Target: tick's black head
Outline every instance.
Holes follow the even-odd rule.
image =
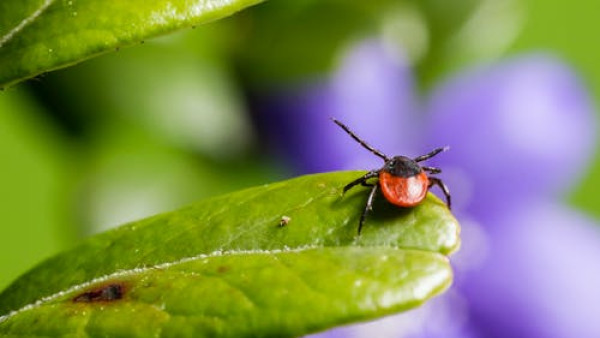
[[[405,156],[396,156],[391,159],[384,164],[383,170],[393,175],[394,176],[403,177],[405,178],[414,176],[422,172],[423,170],[419,164],[414,160]]]

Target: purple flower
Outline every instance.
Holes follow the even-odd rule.
[[[288,88],[257,100],[265,131],[273,130],[270,141],[299,173],[344,169],[371,169],[381,166],[380,160],[357,145],[327,119],[332,116],[344,121],[362,137],[388,155],[406,154],[414,157],[437,146],[450,145],[452,149],[431,161],[445,170],[441,175],[452,190],[456,213],[463,226],[463,248],[452,259],[456,272],[455,286],[444,295],[433,300],[419,309],[371,323],[337,329],[318,335],[324,337],[368,337],[376,330],[378,337],[587,337],[600,336],[600,322],[593,317],[600,312],[600,265],[595,261],[600,255],[600,231],[593,222],[561,203],[561,196],[575,184],[590,158],[594,143],[594,112],[588,96],[578,77],[561,61],[547,55],[524,56],[462,72],[439,86],[422,107],[417,98],[410,68],[401,59],[392,57],[377,41],[367,41],[350,50],[334,74],[318,83]]]
[[[502,216],[486,221],[486,240],[489,244],[487,256],[478,267],[460,271],[457,283],[461,293],[468,299],[472,316],[471,325],[477,326],[481,337],[497,336],[504,337],[600,337],[600,324],[596,318],[600,309],[600,266],[596,260],[600,255],[600,229],[595,223],[567,207],[541,199],[532,203],[514,208]]]
[[[525,203],[540,196],[558,197],[573,185],[590,157],[594,143],[594,117],[592,106],[585,90],[571,70],[561,62],[548,56],[532,55],[513,59],[497,65],[481,68],[466,72],[440,86],[433,94],[428,106],[427,116],[428,122],[427,142],[431,145],[450,143],[453,150],[435,159],[437,164],[450,171],[449,184],[457,189],[457,208],[466,207],[469,213],[480,216],[488,216],[490,212],[506,212],[506,208]],[[454,179],[467,181],[450,182]]]
[[[297,173],[310,173],[344,169],[368,168],[381,166],[380,160],[366,151],[359,150],[359,146],[330,121],[329,117],[334,117],[351,126],[361,126],[361,134],[368,136],[368,141],[384,152],[412,152],[420,142],[420,120],[417,115],[417,106],[412,75],[409,68],[398,60],[382,53],[381,46],[374,42],[367,42],[351,50],[340,66],[338,71],[325,81],[286,88],[255,99],[254,106],[259,113],[259,124],[271,147],[289,163]]]

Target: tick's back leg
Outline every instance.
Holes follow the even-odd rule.
[[[360,237],[362,227],[365,219],[368,212],[372,210],[372,208],[374,197],[378,189],[379,185],[377,184],[373,184],[372,187],[371,191],[368,197],[367,202],[363,211],[360,218],[358,230],[358,234]]]
[[[429,181],[430,181],[429,187],[431,187],[434,185],[438,185],[441,189],[445,197],[447,206],[448,206],[448,209],[451,209],[451,197],[449,189],[443,182],[442,180],[436,177],[429,177]]]

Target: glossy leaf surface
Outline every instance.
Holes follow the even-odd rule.
[[[299,177],[291,180],[249,189],[203,201],[182,209],[145,219],[90,238],[80,245],[39,265],[0,294],[0,333],[32,335],[221,336],[297,336],[354,321],[366,320],[412,308],[448,287],[453,277],[447,256],[459,246],[459,226],[442,202],[431,194],[421,205],[411,209],[399,209],[381,199],[377,201],[359,239],[356,235],[357,224],[367,193],[364,188],[355,188],[342,197],[341,188],[362,172],[338,172]]]
[[[88,0],[2,0],[0,4],[0,87],[55,69],[60,68],[82,61],[95,55],[140,42],[148,38],[183,27],[189,27],[222,18],[242,9],[260,2],[262,0],[174,0],[144,1],[140,0],[118,1]]]

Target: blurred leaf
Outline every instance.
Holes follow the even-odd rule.
[[[202,1],[196,0],[154,1],[150,2],[137,0],[123,2],[115,1],[83,0],[3,0],[0,4],[0,66],[0,86],[5,86],[47,71],[68,66],[98,54],[143,41],[147,38],[180,28],[204,23],[222,18],[242,9],[260,2],[262,0],[234,0],[225,2],[214,0]]]
[[[71,172],[73,160],[67,154],[68,147],[67,142],[45,116],[46,111],[33,103],[30,96],[23,90],[13,90],[0,94],[0,184],[2,193],[0,195],[0,214],[2,218],[0,225],[0,289],[4,288],[32,265],[57,252],[73,241],[74,231],[67,212],[69,200],[68,192],[74,177]]]
[[[424,1],[415,1],[415,5],[419,7],[423,14],[429,31],[429,48],[425,56],[417,65],[417,74],[419,77],[419,84],[424,87],[430,86],[441,76],[457,67],[457,62],[455,54],[463,52],[454,46],[454,40],[477,10],[485,2],[494,0],[463,0],[450,2],[433,0],[426,0]]]
[[[192,30],[184,30],[148,41],[143,48],[129,48],[45,75],[42,81],[31,81],[27,83],[53,112],[77,141],[77,156],[82,166],[77,171],[82,179],[78,182],[76,214],[79,226],[87,235],[154,214],[159,210],[168,210],[204,198],[271,181],[277,170],[269,159],[254,153],[254,136],[235,79],[219,44],[226,40],[227,33],[213,25],[205,25]]]
[[[365,320],[415,307],[449,286],[452,274],[446,255],[457,249],[459,225],[443,203],[431,195],[419,206],[411,209],[396,208],[379,199],[359,238],[355,238],[358,218],[365,201],[365,190],[357,189],[342,196],[340,187],[363,172],[339,172],[306,176],[283,182],[253,188],[206,200],[183,209],[136,222],[91,238],[79,246],[47,261],[26,274],[0,295],[0,333],[16,335],[64,335],[85,332],[92,335],[157,336],[296,336],[352,321]],[[286,226],[280,226],[283,216],[288,217]]]
[[[490,22],[495,15],[504,18],[509,18],[503,9],[510,9],[515,0],[499,2],[492,0],[461,0],[452,2],[435,0],[379,0],[366,2],[337,0],[296,2],[272,1],[244,12],[231,20],[222,21],[220,25],[234,22],[239,30],[237,60],[244,79],[254,86],[264,86],[268,89],[283,83],[311,80],[331,70],[346,47],[353,45],[356,41],[376,37],[383,40],[387,48],[398,49],[399,55],[406,56],[415,66],[422,86],[427,87],[438,77],[464,63],[466,59],[473,61],[474,57],[468,58],[463,54],[477,54],[480,50],[466,49],[465,35],[486,36],[485,44],[478,41],[473,42],[467,47],[480,46],[488,50],[496,37],[469,31],[469,23],[474,19]],[[484,32],[499,32],[491,23]]]
[[[157,210],[167,210],[205,198],[214,196],[270,181],[276,174],[272,162],[262,156],[240,156],[228,161],[213,161],[201,156],[165,145],[159,135],[149,133],[136,124],[123,123],[94,136],[94,140],[85,152],[86,157],[85,166],[81,171],[86,177],[79,196],[78,211],[81,221],[80,225],[87,234],[94,233],[155,214]]]
[[[152,40],[142,48],[130,48],[98,58],[70,68],[48,74],[43,81],[32,81],[28,84],[61,115],[74,125],[77,134],[87,138],[98,136],[104,140],[109,129],[124,126],[123,131],[132,128],[143,128],[155,138],[180,148],[189,149],[214,158],[231,158],[237,156],[250,145],[251,131],[241,92],[225,56],[215,41],[225,39],[223,32],[208,25],[197,29],[182,31]]]
[[[339,0],[317,1],[271,1],[242,13],[232,20],[239,30],[237,57],[242,73],[246,80],[254,84],[270,86],[274,84],[311,78],[328,71],[334,66],[337,56],[343,46],[350,44],[353,40],[362,38],[378,31],[382,14],[402,1],[389,0],[361,1],[349,1]],[[227,20],[224,24],[229,24],[231,20]]]
[[[599,24],[595,18],[600,9],[600,2],[592,0],[578,2],[577,6],[570,6],[568,2],[557,0],[529,0],[525,1],[527,8],[527,19],[525,26],[514,47],[513,53],[521,53],[533,50],[547,50],[552,51],[574,67],[596,99],[600,96],[600,64],[597,59],[600,54],[600,45],[587,42],[596,40],[599,29]],[[600,154],[597,147],[591,167],[581,173],[584,177],[580,181],[579,186],[572,197],[573,202],[590,214],[600,220],[600,212],[597,188],[600,184]]]

